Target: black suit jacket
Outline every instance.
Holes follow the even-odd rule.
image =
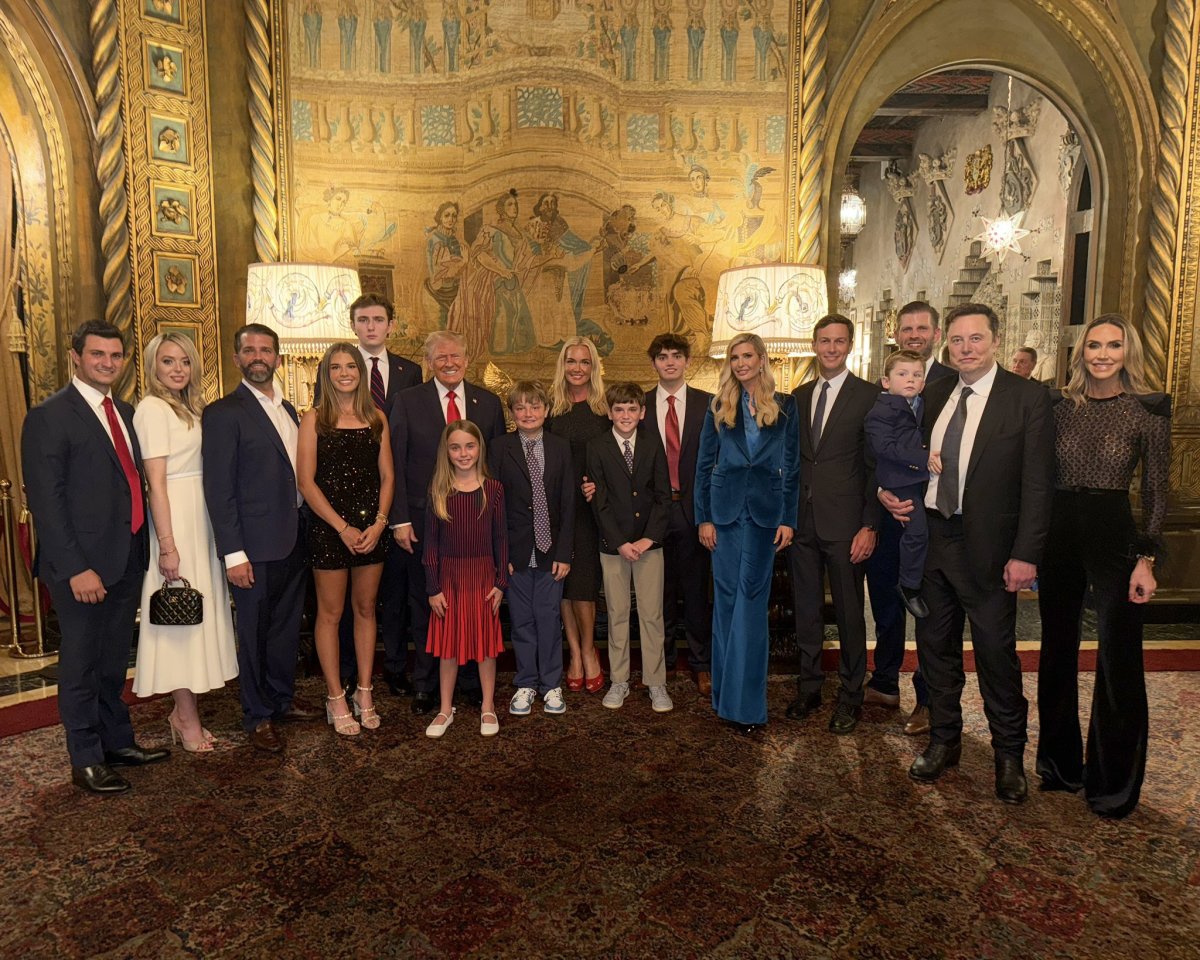
[[[406,359],[390,351],[386,351],[389,368],[389,373],[385,396],[385,402],[382,412],[385,417],[389,417],[396,398],[401,391],[421,384],[422,373],[420,364]],[[314,404],[320,400],[320,384],[318,379],[314,392],[313,399]],[[370,373],[370,364],[368,363],[364,371],[369,383]],[[362,356],[360,351],[357,356]]]
[[[799,503],[801,518],[806,504],[811,499],[817,537],[829,541],[851,541],[863,526],[878,528],[881,509],[877,498],[873,459],[867,450],[864,423],[879,394],[877,387],[849,372],[833,404],[828,411],[818,447],[812,449],[811,408],[813,394],[823,381],[819,377],[793,390],[800,433],[800,480]]]
[[[517,570],[525,569],[535,546],[532,483],[520,433],[510,433],[498,437],[488,449],[489,472],[504,485],[507,519],[509,560]],[[543,483],[545,490],[552,541],[548,560],[570,564],[572,557],[575,502],[575,485],[570,442],[543,429],[542,434],[544,461]],[[539,552],[539,568],[542,562]]]
[[[299,528],[296,476],[279,432],[251,388],[242,383],[231,393],[206,407],[202,416],[203,489],[219,556],[244,551],[252,563],[268,562],[286,558],[295,546]],[[295,408],[285,399],[282,404],[293,421],[299,423]]]
[[[616,554],[621,545],[646,537],[657,547],[661,546],[668,530],[667,505],[670,501],[670,487],[666,461],[660,444],[648,443],[645,435],[640,436],[634,446],[634,460],[632,476],[627,468],[622,450],[611,430],[590,439],[587,446],[587,475],[597,486],[591,503],[601,538],[601,553]]]
[[[889,490],[921,483],[928,479],[928,452],[922,441],[922,430],[906,398],[881,392],[867,417],[864,426],[868,444],[868,451],[874,460],[876,481],[879,486]]]
[[[389,525],[412,523],[412,511],[424,511],[435,466],[438,447],[445,423],[435,380],[401,391],[396,398],[389,416],[390,438],[394,461],[395,487],[389,519]],[[463,417],[477,425],[487,445],[505,433],[507,428],[499,397],[482,387],[463,381],[459,407]]]
[[[1042,556],[1049,525],[1055,478],[1054,426],[1050,393],[1042,384],[1028,381],[1000,368],[979,423],[961,493],[963,524],[972,575],[981,588],[993,589],[1002,583],[1004,566],[1010,558],[1038,564]],[[935,425],[959,379],[943,378],[925,389],[926,407],[922,437],[928,446]]]
[[[685,517],[689,523],[694,525],[694,490],[697,458],[700,436],[708,407],[714,397],[711,393],[686,385],[685,416],[681,428],[681,445],[679,467],[679,476],[681,499]],[[643,434],[659,443],[663,449],[665,462],[665,438],[660,434],[656,406],[657,386],[646,392],[646,414],[642,422]]]
[[[132,504],[129,487],[111,438],[88,403],[72,383],[68,385],[29,411],[23,424],[21,446],[27,499],[36,524],[39,548],[32,572],[46,581],[64,581],[91,568],[108,587],[125,575],[131,546]],[[130,405],[114,397],[114,404],[129,436],[131,454],[142,477],[142,459]],[[145,522],[138,536],[143,546],[143,557],[149,557],[146,548],[149,507],[142,479]]]

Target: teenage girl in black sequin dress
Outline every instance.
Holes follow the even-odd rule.
[[[393,489],[393,466],[390,445],[382,443],[386,422],[373,404],[358,348],[341,341],[328,348],[318,367],[319,401],[301,420],[297,457],[298,487],[314,517],[308,536],[318,604],[315,638],[318,656],[327,685],[327,719],[339,735],[357,735],[362,727],[375,730],[381,723],[373,705],[371,680],[376,642],[376,601],[386,546],[384,538]],[[343,610],[349,576],[358,674],[357,689],[349,705],[340,679],[338,627]]]
[[[1040,573],[1039,603],[1043,630],[1039,672],[1038,705],[1040,724],[1037,764],[1043,790],[1082,791],[1092,811],[1107,818],[1127,816],[1137,804],[1144,773],[1148,735],[1148,711],[1142,659],[1142,609],[1155,592],[1154,561],[1162,555],[1161,536],[1166,507],[1170,458],[1170,400],[1165,394],[1148,392],[1144,383],[1141,345],[1137,331],[1122,316],[1108,313],[1087,324],[1071,359],[1070,381],[1054,406],[1056,442],[1056,489],[1051,527]],[[1077,686],[1081,610],[1089,585],[1097,615],[1098,649],[1092,708],[1085,754],[1080,728]],[[1139,463],[1141,467],[1141,524],[1136,523],[1130,504],[1129,486]]]

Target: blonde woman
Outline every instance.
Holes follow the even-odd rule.
[[[1090,807],[1098,815],[1117,818],[1130,814],[1139,800],[1148,744],[1148,712],[1142,658],[1142,611],[1157,589],[1153,566],[1162,548],[1162,530],[1167,504],[1171,425],[1170,397],[1148,391],[1144,378],[1141,343],[1137,331],[1120,315],[1107,313],[1087,324],[1070,359],[1070,380],[1055,404],[1056,481],[1051,525],[1039,574],[1039,606],[1043,630],[1038,679],[1039,738],[1036,767],[1044,790],[1082,791]],[[1098,642],[1095,684],[1086,750],[1081,737],[1077,689],[1081,611],[1089,585],[1096,611]],[[1138,465],[1141,469],[1141,523],[1134,519],[1128,491]]]
[[[585,486],[590,487],[586,473],[586,448],[590,439],[611,429],[598,351],[592,341],[585,337],[572,337],[564,342],[558,357],[551,393],[551,410],[544,429],[568,440],[571,444],[574,479],[577,490],[571,568],[565,580],[561,612],[569,650],[566,684],[569,691],[599,692],[604,686],[604,675],[594,641],[596,606],[601,582],[599,536],[593,513],[584,494]]]
[[[791,543],[797,523],[799,468],[799,432],[793,397],[776,392],[765,345],[757,335],[741,334],[730,343],[720,374],[719,386],[702,427],[695,485],[695,515],[701,543],[713,553],[714,603],[712,661],[712,705],[718,715],[748,733],[763,725],[767,720],[766,684],[769,653],[768,606],[775,554]]]
[[[201,725],[196,695],[218,688],[239,674],[226,578],[219,559],[205,503],[201,474],[201,413],[203,406],[200,357],[191,339],[179,333],[165,333],[152,338],[144,353],[144,380],[147,392],[135,411],[134,423],[143,455],[152,528],[149,569],[143,585],[141,618],[133,692],[142,697],[171,692],[175,706],[168,718],[173,740],[181,738],[185,751],[211,752],[214,737]],[[165,626],[149,623],[150,596],[166,582],[183,577],[203,595],[203,622],[193,626]]]
[[[297,484],[315,519],[309,531],[309,552],[317,595],[316,648],[327,686],[326,717],[338,735],[356,736],[362,727],[377,729],[381,721],[374,707],[372,677],[376,638],[376,603],[386,547],[387,516],[392,502],[394,479],[390,444],[382,443],[386,422],[372,400],[360,350],[348,342],[338,342],[328,348],[318,367],[319,403],[305,414],[300,424],[297,451]],[[349,580],[357,667],[357,688],[349,705],[341,681],[338,632]]]

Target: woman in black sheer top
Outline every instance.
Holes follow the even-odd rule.
[[[1162,552],[1161,532],[1165,515],[1170,454],[1170,399],[1164,394],[1147,392],[1143,377],[1142,349],[1137,331],[1119,314],[1105,314],[1088,323],[1072,356],[1070,379],[1054,407],[1056,435],[1056,490],[1051,527],[1040,573],[1039,603],[1043,632],[1039,672],[1038,705],[1040,723],[1037,768],[1043,790],[1083,791],[1091,811],[1106,817],[1124,817],[1137,805],[1144,773],[1148,734],[1148,713],[1142,658],[1142,607],[1155,593],[1154,564]],[[1081,610],[1090,585],[1097,616],[1098,646],[1094,693],[1085,755],[1080,729],[1077,684]],[[1141,465],[1141,525],[1135,522],[1128,491],[1137,465]]]

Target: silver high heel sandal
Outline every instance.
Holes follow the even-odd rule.
[[[371,730],[378,729],[381,724],[381,720],[373,704],[367,707],[361,707],[358,701],[358,692],[373,693],[373,685],[365,688],[356,684],[356,693],[351,698],[354,715],[359,718],[362,727]]]
[[[349,712],[342,714],[333,714],[332,704],[340,700],[345,704],[346,697],[344,688],[341,693],[336,696],[326,696],[326,708],[327,722],[334,727],[336,733],[343,736],[357,736],[360,732],[360,725]]]

